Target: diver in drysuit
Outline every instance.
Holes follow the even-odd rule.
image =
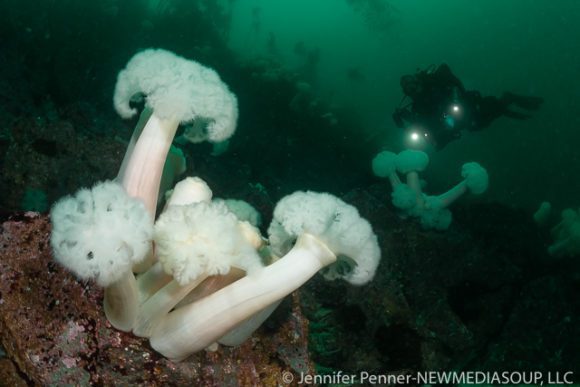
[[[398,107],[393,114],[393,118],[398,127],[406,129],[410,128],[421,131],[438,149],[442,149],[450,142],[460,137],[462,130],[478,131],[488,126],[496,119],[502,116],[520,120],[529,119],[531,115],[510,109],[514,106],[529,111],[538,110],[543,102],[543,98],[518,95],[510,92],[503,93],[501,97],[487,96],[482,96],[478,91],[465,89],[462,83],[451,71],[448,65],[442,63],[439,67],[432,66],[413,75],[403,75],[400,82],[405,96],[402,102],[409,97],[410,102],[403,107]]]

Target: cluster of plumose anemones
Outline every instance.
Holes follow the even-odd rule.
[[[392,203],[400,212],[401,216],[417,218],[425,229],[447,230],[452,222],[452,214],[448,207],[459,198],[467,192],[478,195],[486,191],[488,187],[488,173],[482,166],[475,162],[469,162],[464,164],[461,171],[462,181],[445,193],[438,195],[428,195],[423,192],[423,183],[418,175],[425,170],[429,163],[429,158],[426,153],[416,150],[404,150],[398,154],[388,151],[383,151],[376,155],[372,162],[373,173],[377,176],[383,178],[388,178],[392,187]],[[402,181],[398,174],[406,176],[406,182]]]
[[[118,75],[113,104],[123,118],[133,118],[138,112],[131,103],[140,100],[146,104],[133,134],[117,177],[80,191],[57,202],[51,210],[52,233],[51,242],[55,259],[81,279],[94,281],[104,288],[104,311],[111,325],[120,330],[149,338],[152,347],[166,357],[178,361],[198,351],[220,345],[238,346],[255,331],[283,299],[320,271],[329,279],[342,278],[355,285],[365,284],[372,279],[379,263],[380,251],[376,237],[369,223],[361,217],[356,209],[330,194],[299,191],[283,198],[276,206],[266,240],[257,227],[260,217],[252,207],[244,203],[214,199],[208,185],[198,177],[186,177],[169,192],[160,192],[164,168],[178,125],[187,125],[185,137],[217,143],[227,141],[235,131],[238,112],[236,98],[213,70],[163,50],[149,49],[136,54]],[[166,198],[162,213],[156,214],[160,196]]]

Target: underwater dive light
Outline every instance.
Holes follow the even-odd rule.
[[[426,131],[419,127],[410,127],[406,139],[407,146],[415,148],[422,148],[427,145],[429,135]]]

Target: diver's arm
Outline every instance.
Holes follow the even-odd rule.
[[[405,108],[397,108],[393,114],[392,116],[395,123],[398,128],[405,128],[406,125],[405,122],[409,123],[414,121],[415,115],[410,111],[408,107]]]

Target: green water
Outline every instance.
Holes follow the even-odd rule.
[[[577,43],[580,3],[574,0],[549,1],[511,0],[444,1],[396,0],[387,1],[335,0],[136,1],[68,1],[48,2],[3,0],[0,31],[3,60],[18,63],[0,78],[21,77],[38,98],[49,97],[58,107],[78,100],[92,103],[101,114],[113,115],[110,99],[117,72],[136,50],[148,47],[162,47],[199,60],[216,68],[228,80],[236,77],[234,62],[268,58],[307,81],[317,97],[330,107],[356,113],[356,125],[323,135],[337,154],[345,153],[352,158],[352,175],[371,174],[367,164],[379,149],[401,150],[403,133],[395,127],[390,117],[402,96],[398,78],[431,64],[448,63],[467,88],[478,90],[485,95],[499,95],[505,90],[544,97],[545,105],[531,120],[522,122],[501,118],[484,132],[470,133],[433,156],[427,180],[434,189],[448,186],[458,178],[460,164],[473,159],[487,167],[491,176],[491,187],[486,198],[532,211],[542,200],[552,201],[556,210],[577,205],[580,194],[580,164],[577,147],[580,142],[580,80],[577,75],[580,59]],[[306,53],[318,51],[316,64],[307,69],[304,53],[297,53],[298,44]],[[312,142],[304,154],[316,153],[317,140]],[[347,76],[349,69],[355,69],[360,78],[352,79]],[[355,142],[357,149],[342,149]]]
[[[534,209],[541,200],[553,201],[555,208],[578,205],[580,193],[580,156],[577,148],[580,143],[580,78],[576,75],[580,64],[580,51],[578,47],[580,3],[574,0],[553,2],[521,0],[437,1],[406,0],[388,2],[393,7],[384,14],[386,30],[378,30],[364,21],[364,11],[354,12],[346,1],[327,0],[314,1],[237,1],[231,45],[241,55],[250,56],[265,52],[266,32],[273,31],[279,39],[280,57],[289,66],[297,66],[293,48],[296,41],[303,41],[313,47],[320,47],[321,55],[317,85],[322,95],[331,96],[337,103],[355,106],[362,114],[363,132],[354,134],[373,138],[367,145],[370,152],[381,146],[398,149],[401,135],[390,119],[390,114],[402,97],[398,77],[431,64],[448,63],[468,89],[475,89],[486,95],[499,95],[505,90],[544,97],[544,107],[531,120],[522,122],[501,118],[483,132],[471,133],[433,156],[428,178],[430,183],[444,185],[457,173],[459,165],[468,160],[477,160],[488,168],[492,181],[488,197],[516,206]],[[252,19],[253,6],[261,9],[262,32],[256,39],[247,38],[253,32],[247,22]],[[352,84],[345,76],[348,67],[359,67],[368,82]],[[257,41],[262,47],[251,44]]]

